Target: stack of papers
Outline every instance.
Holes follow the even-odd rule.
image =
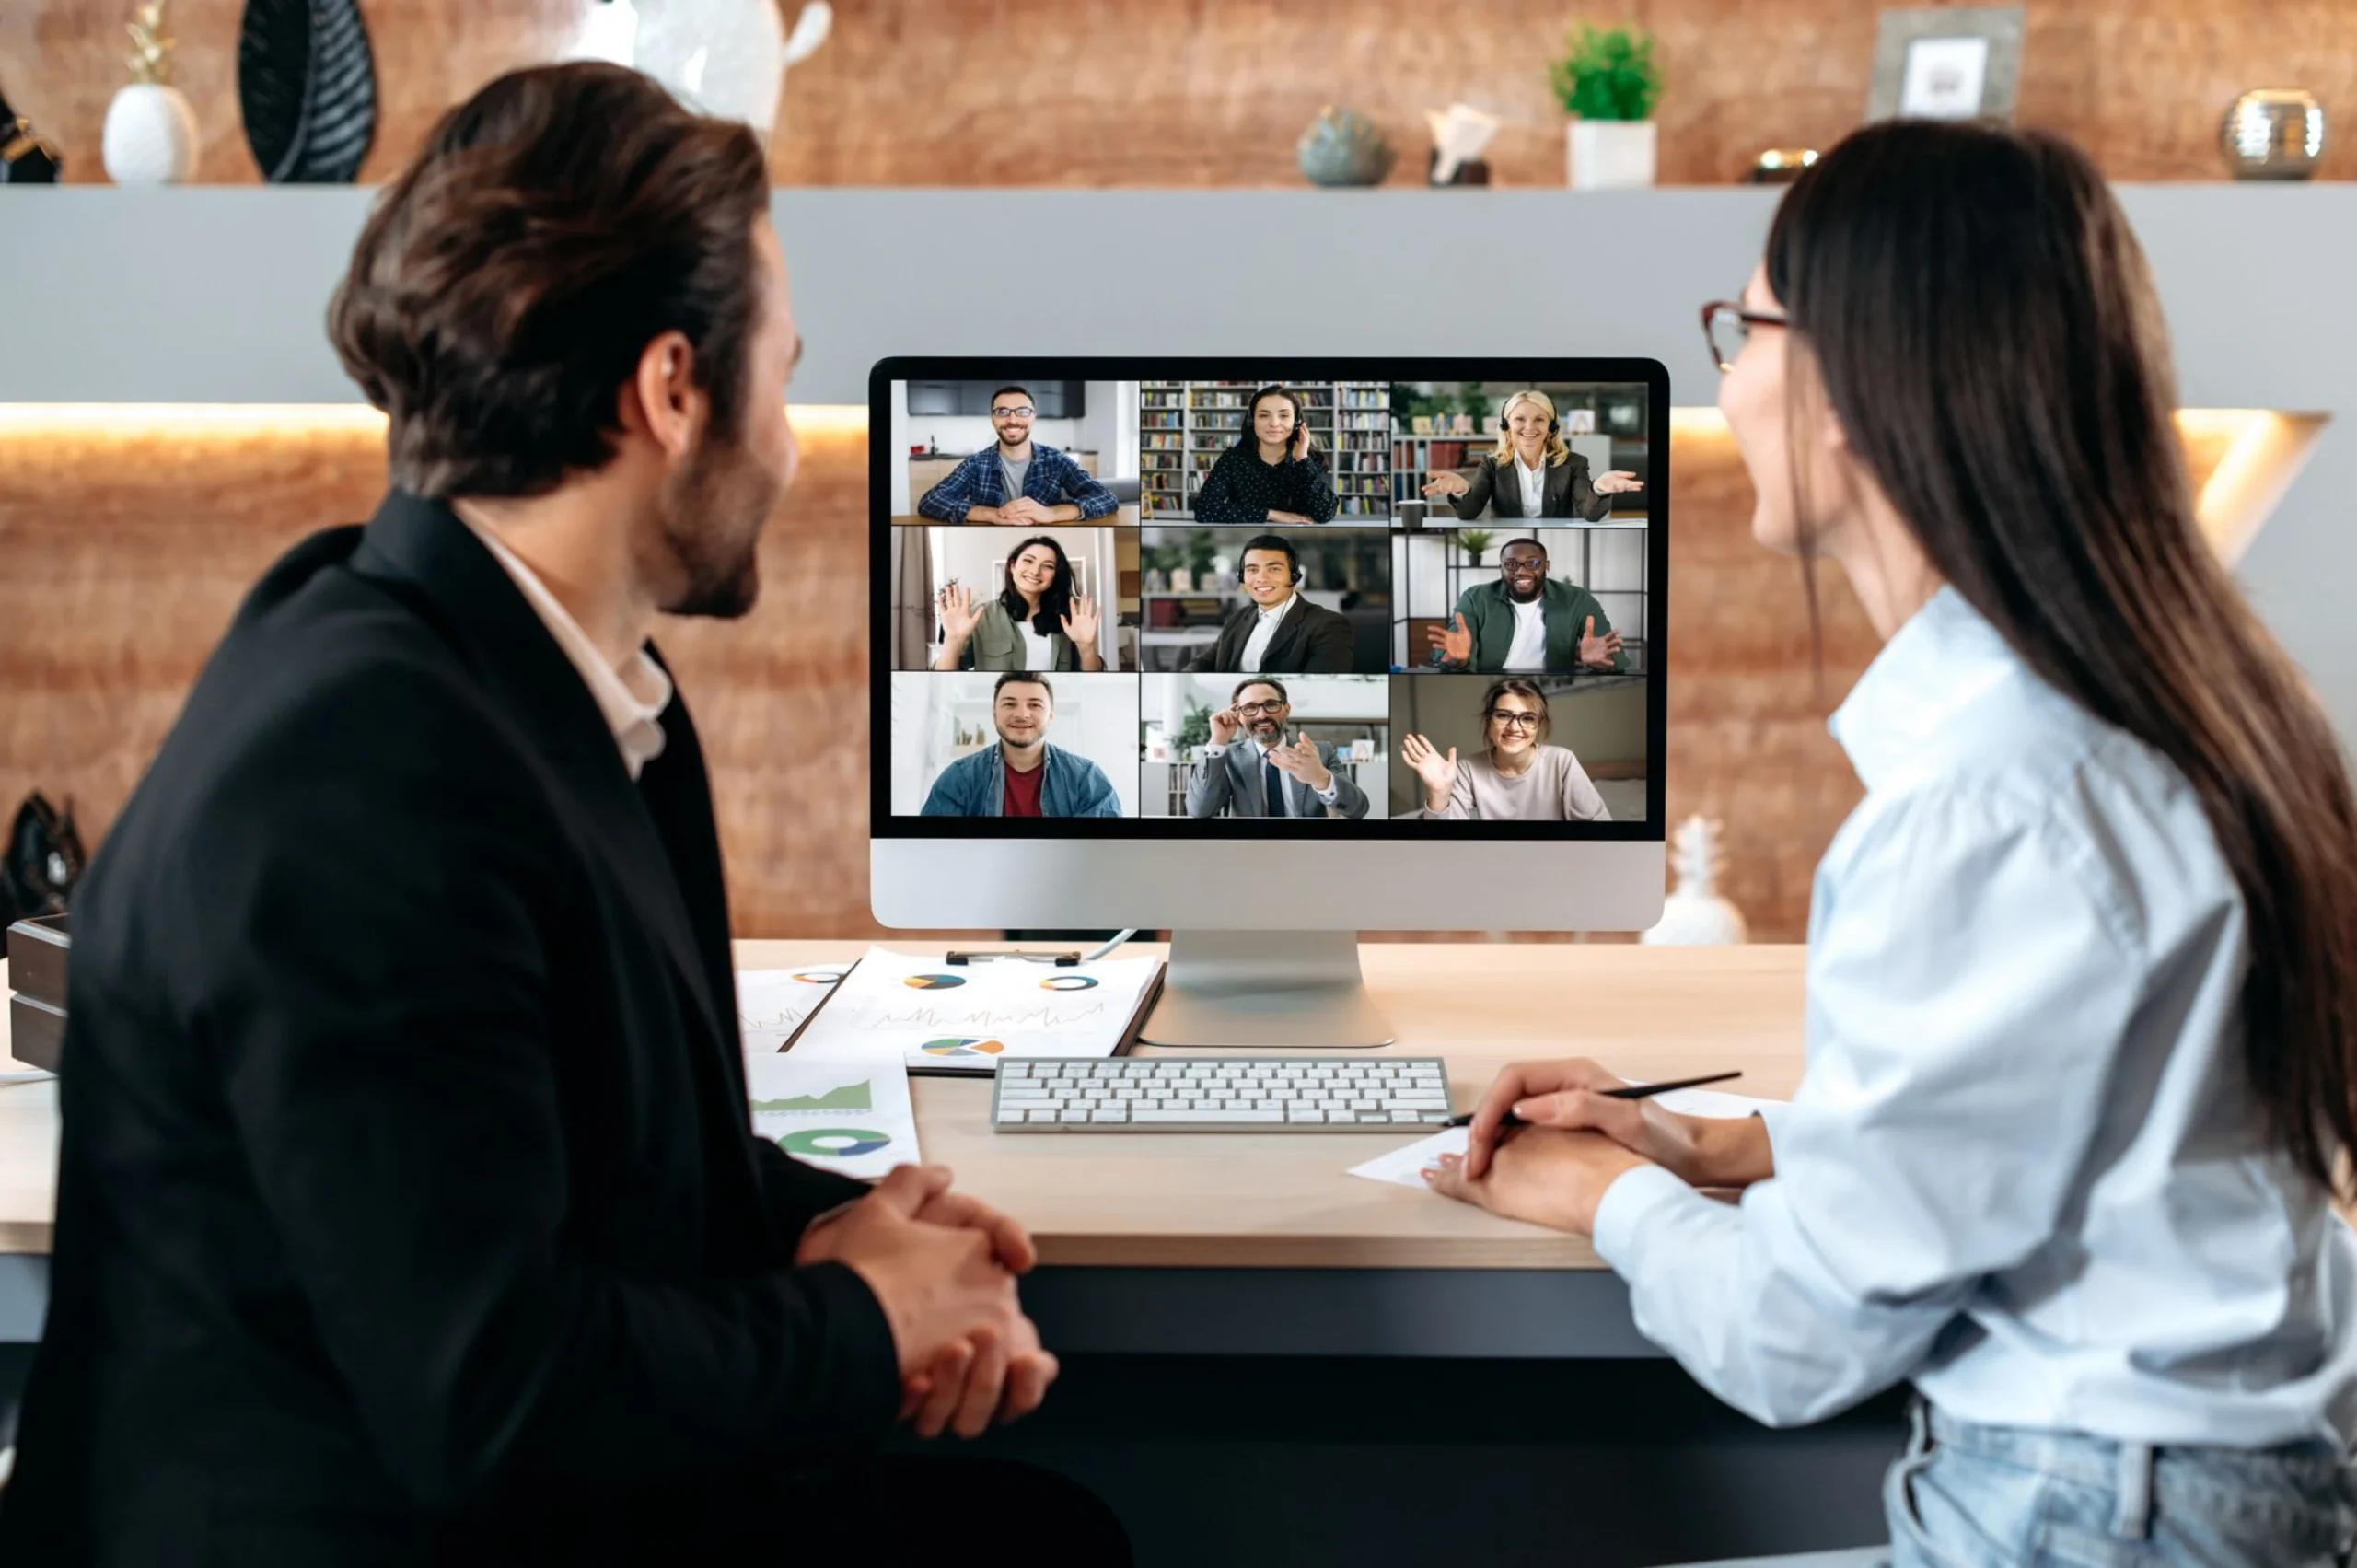
[[[891,1063],[923,1074],[993,1074],[1001,1056],[1085,1059],[1114,1056],[1131,1042],[1158,988],[1163,961],[1151,958],[1106,960],[1069,968],[1031,960],[1001,958],[951,967],[940,958],[871,947],[794,1043],[791,1060]]]
[[[747,1057],[747,1085],[755,1132],[797,1159],[862,1179],[879,1178],[900,1165],[922,1162],[906,1074],[898,1063],[806,1063],[798,1055],[768,1053]]]
[[[793,970],[738,970],[735,975],[742,1046],[747,1057],[784,1051],[796,1037],[812,1015],[830,997],[852,964],[825,964]]]

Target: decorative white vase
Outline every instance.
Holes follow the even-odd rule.
[[[1573,188],[1585,190],[1651,187],[1655,182],[1656,164],[1656,124],[1650,121],[1619,122],[1581,119],[1567,124],[1568,180]]]
[[[118,186],[181,184],[195,171],[198,149],[197,123],[191,103],[176,87],[149,83],[128,85],[116,93],[105,118],[102,134],[102,163],[109,176]]]
[[[1674,835],[1672,863],[1678,880],[1665,902],[1660,923],[1641,935],[1641,943],[1652,945],[1740,945],[1747,940],[1747,924],[1738,909],[1715,891],[1715,877],[1720,868],[1719,823],[1692,816],[1681,824]]]
[[[573,55],[606,59],[644,71],[699,112],[746,121],[767,144],[777,116],[784,71],[814,52],[830,31],[832,13],[827,0],[807,0],[790,34],[784,29],[778,0],[610,0],[592,6],[573,49]]]

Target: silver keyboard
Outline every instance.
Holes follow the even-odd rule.
[[[1226,1056],[1124,1058],[1088,1061],[1002,1058],[996,1068],[992,1125],[998,1132],[1222,1131],[1367,1131],[1438,1126],[1453,1114],[1446,1067],[1440,1057]]]

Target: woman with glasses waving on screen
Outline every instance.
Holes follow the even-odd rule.
[[[1836,559],[1886,645],[1831,721],[1867,791],[1819,865],[1809,927],[1805,1072],[1793,1102],[1743,1121],[1700,1121],[1596,1094],[1616,1080],[1586,1061],[1510,1067],[1483,1099],[1465,1154],[1431,1173],[1441,1191],[1585,1235],[1628,1282],[1636,1324],[1719,1396],[1771,1424],[1814,1422],[1900,1380],[1916,1388],[1913,1439],[1885,1488],[1894,1564],[2193,1563],[2276,1568],[2349,1562],[2357,1506],[2347,1455],[2357,1426],[2357,1244],[2330,1207],[2357,1141],[2357,815],[2341,751],[2316,699],[2210,551],[2194,521],[2162,319],[2142,252],[2114,196],[2084,156],[2054,136],[1981,126],[1900,121],[1857,133],[1793,185],[1742,301],[1707,309],[1727,424],[1758,489],[1753,531],[1770,549]]]
[[[1542,689],[1530,679],[1508,679],[1492,683],[1480,703],[1487,746],[1460,761],[1455,746],[1444,753],[1421,734],[1406,735],[1401,757],[1422,783],[1424,798],[1422,814],[1430,819],[1500,820],[1609,820],[1609,811],[1572,750],[1545,743],[1551,726]]]

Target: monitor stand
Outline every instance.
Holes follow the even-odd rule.
[[[1175,931],[1161,996],[1140,1038],[1154,1046],[1266,1049],[1377,1047],[1393,1043],[1394,1032],[1365,990],[1354,932]]]

